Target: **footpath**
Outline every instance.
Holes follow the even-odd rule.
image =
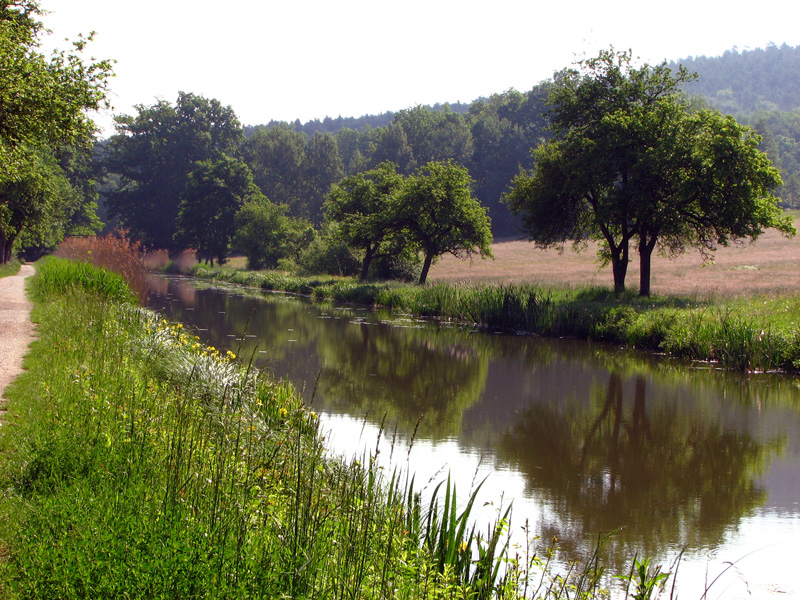
[[[23,265],[17,275],[8,277],[0,278],[0,411],[4,410],[5,400],[3,393],[7,385],[22,372],[22,360],[35,336],[35,329],[30,317],[32,305],[25,297],[24,280],[35,272],[31,265]]]

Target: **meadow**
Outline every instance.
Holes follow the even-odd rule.
[[[719,299],[759,295],[793,295],[800,292],[800,238],[788,238],[770,229],[754,243],[736,244],[718,249],[712,262],[705,262],[695,250],[673,258],[654,255],[652,267],[652,293],[657,296],[668,295],[700,300]],[[528,241],[508,239],[499,241],[492,247],[496,259],[462,261],[448,254],[431,269],[431,281],[452,283],[466,281],[474,283],[534,283],[551,287],[611,287],[613,280],[610,266],[601,267],[598,263],[595,244],[578,253],[568,246],[562,253],[555,249],[541,250]],[[628,271],[625,287],[634,292],[638,289],[639,268],[634,252]]]

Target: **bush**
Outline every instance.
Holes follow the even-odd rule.
[[[287,206],[277,205],[264,198],[262,200],[249,202],[242,207],[236,215],[235,224],[237,231],[233,241],[235,247],[247,256],[249,269],[257,270],[275,268],[281,259],[296,257],[315,237],[314,229],[307,221],[286,216]]]
[[[320,236],[310,243],[306,249],[299,255],[298,268],[300,274],[310,275],[317,274],[326,274],[342,276],[356,276],[360,271],[361,263],[350,248],[342,241],[330,236]]]

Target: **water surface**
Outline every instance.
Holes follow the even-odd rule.
[[[636,553],[667,563],[684,550],[678,578],[682,598],[700,598],[705,584],[738,560],[711,589],[707,597],[800,598],[800,433],[800,388],[797,377],[733,374],[591,343],[477,332],[471,328],[349,306],[321,305],[277,294],[243,293],[242,288],[200,289],[187,279],[159,279],[150,303],[168,318],[192,326],[207,344],[232,351],[294,384],[322,417],[332,451],[349,453],[379,450],[382,460],[409,467],[420,487],[452,474],[462,494],[483,478],[481,518],[488,518],[512,500],[515,540],[523,540],[522,525],[546,543],[555,536],[564,556],[584,554],[601,532],[617,531],[605,547],[606,559],[617,570]]]

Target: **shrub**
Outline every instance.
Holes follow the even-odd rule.
[[[342,276],[353,276],[359,273],[361,263],[350,248],[342,241],[329,236],[321,236],[312,241],[305,250],[299,255],[298,266],[300,274],[328,274]]]

